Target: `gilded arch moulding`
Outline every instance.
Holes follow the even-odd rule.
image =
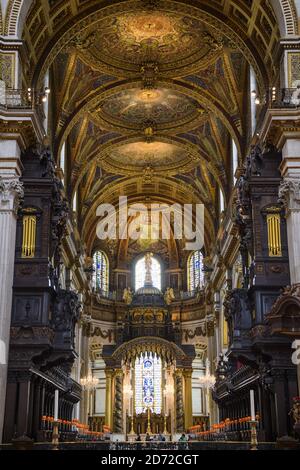
[[[278,24],[280,28],[281,36],[284,37],[291,34],[298,34],[298,30],[293,25],[297,25],[297,19],[300,14],[300,5],[299,0],[271,0],[271,2]],[[34,0],[9,0],[6,15],[3,11],[3,21],[6,16],[4,35],[12,35],[21,38],[23,33],[24,25],[25,24],[27,15],[31,7],[34,3]]]
[[[271,3],[278,21],[278,25],[280,30],[281,38],[284,38],[290,36],[295,36],[299,34],[298,17],[300,14],[300,4],[298,0],[271,0]]]
[[[159,355],[163,358],[168,362],[172,362],[175,360],[180,363],[190,361],[190,360],[186,353],[178,346],[174,343],[168,341],[162,338],[154,337],[139,337],[121,345],[117,347],[115,351],[112,354],[112,359],[118,362],[123,360],[125,362],[129,362],[135,359],[137,355],[150,351]]]

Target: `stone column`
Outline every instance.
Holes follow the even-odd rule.
[[[75,379],[80,385],[81,373],[81,364],[82,356],[81,358],[82,352],[81,348],[82,346],[82,327],[81,322],[79,322],[77,328],[77,351],[78,355],[76,363],[76,368]],[[74,408],[73,409],[73,418],[80,420],[80,402],[76,403]]]
[[[287,233],[288,243],[289,261],[291,284],[300,283],[300,139],[288,139],[283,147],[282,152],[283,161],[280,168],[283,179],[279,189],[279,198],[284,205],[286,213]],[[298,365],[298,386],[300,390],[300,365]]]
[[[184,407],[185,429],[187,430],[193,425],[192,404],[192,370],[184,370],[184,387],[185,392],[184,397]]]
[[[184,419],[183,398],[183,378],[182,371],[180,370],[176,370],[175,373],[175,386],[176,408],[176,432],[181,434],[184,430]]]
[[[80,378],[87,377],[89,370],[89,344],[90,330],[90,326],[88,322],[82,320],[81,325],[81,344],[80,349],[81,353],[80,358]],[[84,389],[82,393],[82,398],[80,402],[80,421],[87,424],[88,423],[89,405],[89,395],[88,397],[89,391]]]
[[[279,197],[285,207],[286,211],[287,230],[289,257],[291,284],[300,283],[300,140],[294,139],[296,140],[287,140],[282,150],[283,158],[281,166],[281,172],[283,179],[279,191]]]
[[[113,374],[113,370],[111,369],[107,369],[105,370],[106,378],[106,390],[105,411],[105,424],[112,430],[113,421],[112,418],[112,390]]]
[[[22,184],[18,181],[21,174],[19,159],[20,155],[20,150],[16,141],[12,140],[7,141],[1,141],[0,150],[0,391],[0,442],[2,442],[2,436],[4,415],[7,377],[7,369],[11,318],[12,302],[12,290],[14,270],[15,248],[16,226],[18,204],[23,196]]]
[[[123,432],[123,371],[119,368],[115,373],[115,389],[114,412],[114,432],[118,434],[124,433]]]

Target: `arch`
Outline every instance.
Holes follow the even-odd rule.
[[[2,35],[4,33],[3,28],[3,23],[2,8],[0,3],[0,35]]]
[[[131,363],[138,356],[142,353],[148,352],[152,352],[162,357],[168,363],[175,361],[179,364],[183,362],[188,363],[192,361],[194,357],[188,357],[183,349],[174,343],[162,338],[148,336],[146,337],[139,337],[122,344],[116,348],[111,357],[115,361],[123,361],[126,363]]]
[[[287,36],[294,36],[299,34],[298,27],[298,18],[299,14],[300,4],[299,0],[271,0],[271,3],[275,13],[280,31],[281,37],[283,38]],[[295,1],[298,5],[296,8]],[[298,9],[298,14],[297,11],[297,7]]]
[[[88,247],[93,246],[96,234],[97,219],[94,215],[98,205],[105,202],[113,204],[116,208],[118,205],[118,199],[120,195],[128,194],[128,204],[139,202],[149,195],[153,197],[153,191],[151,187],[145,187],[142,185],[138,187],[138,191],[133,198],[132,192],[129,188],[136,185],[136,178],[128,178],[125,185],[123,181],[110,183],[106,185],[106,189],[105,193],[98,194],[92,202],[84,215],[82,230],[84,236]],[[183,204],[188,202],[193,203],[205,202],[205,199],[201,199],[201,195],[197,194],[194,188],[184,183],[174,179],[170,179],[154,176],[151,183],[157,188],[155,192],[160,189],[160,184],[164,184],[164,192],[169,185],[169,193],[162,197],[157,195],[156,200],[158,202],[172,204],[176,202]],[[214,221],[213,223],[214,214],[211,206],[209,204],[205,212],[205,222],[207,229],[205,233],[205,237],[212,236],[215,232]],[[208,246],[208,238],[205,238],[205,246]]]
[[[5,23],[4,34],[8,36],[13,36],[19,39],[21,39],[25,22],[26,22],[27,15],[32,5],[34,0],[10,0],[7,7],[6,19]]]
[[[270,0],[279,26],[280,32],[282,37],[298,34],[298,18],[300,15],[300,0]],[[10,0],[8,4],[6,18],[4,33],[6,35],[16,36],[21,39],[26,18],[29,11],[34,0]]]
[[[157,81],[157,86],[166,86],[183,93],[187,93],[208,111],[219,117],[233,139],[237,147],[239,155],[243,153],[242,138],[232,120],[228,112],[223,105],[207,92],[200,87],[183,80],[178,80],[172,81],[164,79]],[[130,89],[141,85],[140,81],[132,80],[129,85],[126,81],[120,81],[113,85],[109,84],[98,88],[85,99],[80,102],[68,118],[61,129],[55,140],[54,154],[59,155],[63,144],[66,140],[71,131],[77,122],[99,103],[99,98],[103,99],[109,97],[117,90]],[[124,132],[124,128],[119,130]]]
[[[244,30],[237,22],[227,16],[226,12],[221,14],[215,9],[208,8],[206,2],[196,6],[192,6],[190,2],[175,2],[171,5],[170,0],[162,0],[162,9],[172,9],[180,3],[180,12],[197,17],[218,31],[222,30],[227,38],[237,44],[241,51],[252,66],[258,78],[258,87],[262,94],[264,89],[268,84],[268,73],[263,59],[261,55],[257,55],[257,47],[249,40],[248,31]],[[115,3],[108,5],[107,2],[89,10],[86,5],[86,10],[77,16],[77,20],[70,18],[64,29],[59,29],[51,36],[51,40],[40,53],[36,66],[32,71],[32,86],[39,89],[42,84],[43,78],[55,58],[64,47],[72,42],[82,29],[97,22],[101,18],[112,15],[116,9]],[[132,2],[123,1],[117,4],[118,13],[126,12],[132,6]],[[232,2],[229,0],[226,3]]]

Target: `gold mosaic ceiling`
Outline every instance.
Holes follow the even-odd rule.
[[[191,160],[185,149],[173,143],[164,142],[156,140],[151,142],[140,141],[129,143],[114,147],[108,152],[106,160],[106,166],[108,170],[124,174],[128,174],[130,171],[135,175],[137,171],[146,170],[149,168],[158,168],[163,172],[165,168],[175,174],[185,169],[186,164]]]
[[[125,76],[129,73],[139,70],[142,64],[150,60],[157,63],[162,73],[175,76],[181,73],[180,69],[184,68],[186,74],[188,66],[200,68],[204,68],[208,63],[216,58],[222,46],[222,34],[209,32],[202,22],[194,18],[169,12],[153,10],[155,11],[140,11],[121,14],[117,16],[106,18],[98,22],[97,28],[92,27],[92,32],[82,34],[75,42],[80,52],[94,66],[100,69],[107,69],[111,71],[122,71]]]
[[[204,111],[197,101],[187,95],[172,89],[162,88],[135,88],[118,92],[110,96],[101,103],[98,115],[103,121],[103,125],[106,123],[127,128],[136,128],[140,129],[142,124],[146,126],[154,122],[158,129],[171,129],[184,124],[193,123]]]
[[[248,144],[249,128],[244,91],[248,85],[249,65],[255,70],[260,91],[267,85],[268,75],[275,72],[277,35],[273,13],[263,0],[255,2],[238,0],[215,0],[181,1],[157,0],[155,8],[150,9],[153,2],[144,0],[109,2],[108,7],[96,0],[52,2],[47,12],[43,0],[37,0],[29,13],[24,37],[30,59],[25,75],[33,78],[33,84],[42,84],[43,73],[50,67],[53,82],[51,99],[55,101],[55,150],[58,161],[63,142],[67,142],[68,154],[66,178],[70,199],[77,190],[79,197],[79,218],[90,245],[94,241],[89,238],[95,219],[95,208],[100,200],[106,202],[120,194],[126,194],[137,202],[145,197],[172,202],[187,200],[191,197],[205,204],[207,224],[206,242],[214,237],[218,192],[220,186],[226,198],[230,195],[232,173],[230,165],[230,144],[232,137],[242,157]]]

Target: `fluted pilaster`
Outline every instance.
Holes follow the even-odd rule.
[[[300,283],[300,173],[298,178],[285,177],[280,185],[279,194],[279,198],[286,210],[287,230],[288,239],[289,259],[290,266],[291,284]]]
[[[10,330],[12,303],[12,292],[14,267],[15,249],[16,225],[16,215],[19,202],[23,195],[23,189],[18,177],[14,174],[2,171],[4,176],[1,176],[1,172],[2,168],[0,168],[0,390],[0,443],[2,440],[2,434],[6,393],[7,369],[9,345]]]

